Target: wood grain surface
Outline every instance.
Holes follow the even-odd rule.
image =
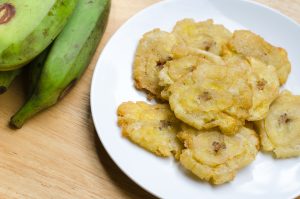
[[[16,81],[8,92],[0,97],[0,199],[17,199],[28,198],[39,199],[43,198],[66,199],[76,198],[80,199],[107,198],[111,199],[138,198],[155,198],[142,189],[121,172],[108,156],[97,137],[91,118],[89,103],[90,85],[94,67],[103,47],[112,35],[127,19],[143,8],[160,0],[112,0],[112,8],[108,27],[103,39],[88,69],[79,83],[59,104],[33,118],[20,130],[11,130],[7,125],[12,114],[20,107],[24,100],[22,79],[20,78]],[[278,10],[300,23],[300,0],[257,0]]]

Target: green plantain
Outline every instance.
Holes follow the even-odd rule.
[[[0,72],[0,95],[6,92],[8,88],[16,77],[20,74],[21,70],[22,69],[15,69],[17,70],[8,71],[4,71]]]
[[[21,67],[28,63],[45,49],[61,31],[67,22],[68,19],[71,15],[76,5],[77,0],[4,0],[0,0],[0,71],[6,71],[16,69]]]
[[[38,82],[30,99],[25,104],[11,119],[11,125],[17,128],[21,128],[25,121],[37,113],[55,104],[59,99],[63,97],[66,93],[77,81],[89,64],[92,57],[96,49],[105,29],[110,9],[110,0],[79,0],[76,8],[72,16],[62,32],[53,44],[42,71]]]

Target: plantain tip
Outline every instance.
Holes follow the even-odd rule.
[[[17,119],[13,117],[12,117],[9,124],[10,128],[15,129],[20,129],[23,125],[24,121],[23,123],[22,121]]]
[[[3,86],[0,86],[0,95],[6,92],[7,91],[7,87]]]

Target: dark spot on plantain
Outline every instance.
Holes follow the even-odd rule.
[[[170,121],[164,120],[160,120],[160,123],[159,130],[161,130],[165,128],[167,128],[172,125],[172,122]]]
[[[204,44],[204,49],[205,51],[209,51],[211,48],[212,47],[216,45],[216,42],[214,41],[206,41],[202,44]]]
[[[162,59],[158,61],[157,62],[156,64],[159,69],[162,69],[167,62],[172,60],[172,57],[168,56],[170,57],[165,58],[167,59]]]
[[[12,4],[8,3],[5,3],[0,5],[0,26],[1,24],[5,24],[7,23],[14,17],[16,12],[15,8]]]
[[[214,152],[217,153],[222,149],[226,149],[226,146],[224,142],[220,142],[214,141],[212,144]]]
[[[288,114],[286,113],[285,113],[281,115],[280,116],[278,120],[279,125],[284,124],[286,124],[290,122],[291,120],[292,119],[288,118]]]
[[[72,80],[68,85],[61,93],[59,97],[59,100],[61,100],[65,95],[69,93],[70,90],[74,87],[77,82],[78,79],[76,78]]]
[[[200,95],[199,94],[198,99],[201,100],[208,101],[212,99],[212,98],[211,94],[207,91],[205,91]]]
[[[256,87],[257,85],[258,90],[264,90],[265,87],[267,83],[267,81],[263,79],[260,79],[262,80],[258,80],[256,83]]]
[[[54,15],[51,9],[48,13],[48,16],[53,16]]]
[[[49,33],[49,29],[44,29],[42,33],[44,37],[47,37],[49,35],[48,31]]]
[[[66,6],[65,0],[62,0],[61,3],[61,5]]]
[[[0,95],[6,92],[7,90],[7,88],[3,86],[0,86]]]

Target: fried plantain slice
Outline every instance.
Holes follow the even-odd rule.
[[[176,137],[176,135],[180,130],[180,126],[181,122],[177,120],[167,104],[157,104],[153,105],[142,102],[126,102],[121,104],[118,108],[117,112],[118,116],[118,124],[122,129],[122,133],[124,137],[125,137],[149,151],[159,156],[166,157],[173,155],[178,158],[180,154],[181,150],[181,144]]]
[[[252,104],[252,93],[246,78],[244,78],[244,72],[241,68],[230,67],[209,63],[201,63],[197,68],[180,79],[170,86],[169,90],[170,94],[169,101],[171,108],[174,112],[177,118],[194,127],[200,130],[215,127],[219,127],[224,134],[235,134],[244,123],[245,120],[248,116],[248,111]]]
[[[200,62],[205,62],[206,60],[194,55],[187,55],[187,56],[169,61],[165,64],[165,66],[159,73],[159,85],[163,87],[163,89],[161,93],[161,95],[164,99],[168,100],[170,94],[168,90],[171,85],[179,79],[184,76],[188,73],[192,71],[198,66]]]
[[[249,82],[252,88],[253,95],[252,102],[252,106],[249,112],[249,117],[246,119],[249,121],[257,121],[265,118],[269,110],[271,103],[278,97],[280,85],[278,80],[276,77],[276,71],[274,67],[270,65],[267,65],[262,62],[258,60],[253,58],[248,58],[251,66],[251,73],[249,76]]]
[[[162,98],[168,100],[170,94],[169,89],[170,85],[171,85],[185,75],[192,71],[201,63],[213,63],[221,65],[225,65],[225,63],[221,57],[209,52],[202,50],[190,47],[184,46],[177,46],[173,48],[173,52],[174,60],[169,61],[165,64],[163,69],[159,73],[159,85],[163,87],[161,94]]]
[[[147,91],[147,92],[152,94],[155,97],[160,98],[160,94],[163,88],[159,85],[159,80],[158,75],[159,71],[163,68],[165,63],[169,60],[172,60],[173,56],[171,52],[174,46],[178,44],[178,40],[174,34],[159,30],[160,29],[155,29],[145,34],[139,42],[136,52],[135,57],[133,69],[133,76],[135,83],[136,88]],[[151,94],[149,97],[151,98]]]
[[[270,65],[267,65],[261,61],[252,57],[246,57],[242,55],[223,49],[223,58],[227,65],[231,67],[241,68],[245,71],[244,75],[248,77],[248,82],[251,88],[253,94],[252,99],[252,106],[249,110],[249,117],[246,119],[249,121],[257,121],[262,119],[266,117],[270,105],[276,98],[279,94],[279,90],[280,86],[276,71],[274,67]]]
[[[288,59],[287,52],[282,48],[276,47],[272,45],[267,42],[261,37],[255,34],[250,31],[244,30],[238,30],[233,33],[233,35],[228,44],[228,47],[233,51],[244,55],[247,57],[253,57],[260,60],[266,64],[274,66],[276,70],[279,81],[281,85],[285,83],[291,70],[291,65]]]
[[[200,131],[187,126],[183,127],[183,131],[178,134],[179,139],[183,141],[186,148],[183,151],[180,157],[180,162],[183,166],[185,168],[189,170],[201,179],[209,182],[213,184],[222,184],[233,180],[238,170],[250,164],[255,158],[258,152],[259,145],[259,141],[255,132],[252,130],[242,127],[236,135],[232,136],[223,135],[219,130],[213,129],[205,131]]]
[[[262,147],[263,151],[269,151],[273,152],[276,158],[287,158],[296,156],[300,156],[300,96],[293,95],[288,91],[283,91],[280,95],[272,104],[266,118],[256,123],[260,135]]]
[[[177,35],[187,46],[208,51],[217,55],[220,55],[222,48],[228,41],[233,34],[222,25],[214,24],[213,20],[209,19],[210,20],[202,21],[197,23],[192,19],[185,19],[176,23],[175,27],[173,29],[173,33]]]

